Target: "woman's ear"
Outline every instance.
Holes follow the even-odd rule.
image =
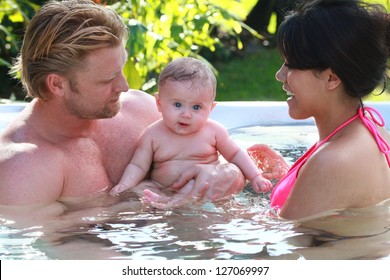
[[[327,71],[327,89],[329,90],[333,90],[337,88],[341,83],[341,81],[339,77],[330,69],[329,69],[325,71]]]
[[[51,73],[46,78],[46,85],[48,90],[53,94],[58,96],[62,96],[64,95],[65,79],[65,78],[57,74]]]

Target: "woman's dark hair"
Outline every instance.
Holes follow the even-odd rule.
[[[389,18],[383,6],[379,5],[372,5],[352,0],[315,0],[302,2],[285,19],[278,31],[277,39],[280,53],[286,60],[289,67],[302,70],[324,70],[330,68],[341,80],[348,94],[354,97],[363,97],[369,94],[382,82],[386,85],[387,78],[386,74],[389,51],[389,32],[388,28]]]

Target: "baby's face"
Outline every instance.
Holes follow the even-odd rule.
[[[179,81],[167,81],[159,90],[158,96],[156,96],[157,106],[163,117],[165,125],[177,134],[191,134],[201,129],[206,122],[214,106],[214,93],[211,86],[204,87],[200,86],[194,88],[191,81],[177,82]]]

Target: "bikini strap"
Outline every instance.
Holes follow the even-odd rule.
[[[363,123],[374,137],[379,149],[385,156],[389,167],[390,167],[390,146],[386,141],[379,133],[378,128],[377,130],[376,125],[382,127],[384,127],[385,123],[383,118],[377,110],[371,107],[362,107],[364,106],[360,107],[358,111],[358,115]]]
[[[330,134],[323,140],[316,146],[318,147],[322,145],[322,144],[326,142],[332,137],[339,131],[346,126],[359,117],[359,114],[357,114],[342,124],[338,127]]]
[[[371,107],[362,106],[358,108],[358,113],[350,119],[348,120],[337,128],[329,135],[322,141],[318,143],[317,148],[321,146],[322,144],[326,142],[340,130],[359,117],[363,123],[367,128],[373,136],[377,144],[380,151],[384,154],[389,167],[390,167],[390,145],[386,141],[379,133],[375,125],[381,126],[379,127],[384,127],[385,123],[383,118],[377,110]]]

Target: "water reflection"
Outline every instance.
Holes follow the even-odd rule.
[[[331,211],[299,221],[288,221],[278,218],[269,207],[269,194],[255,194],[248,185],[244,191],[228,200],[215,203],[208,203],[202,206],[190,206],[170,211],[157,210],[142,204],[138,198],[130,194],[116,198],[103,194],[98,194],[85,201],[73,203],[55,203],[46,206],[20,207],[0,206],[0,258],[5,259],[133,259],[137,260],[158,259],[342,259],[390,259],[390,201],[383,202],[378,206],[362,209]],[[233,138],[245,147],[257,142],[267,143],[277,149],[293,163],[315,140],[316,134],[314,127],[288,127],[288,128],[260,127],[243,128],[232,131]]]

